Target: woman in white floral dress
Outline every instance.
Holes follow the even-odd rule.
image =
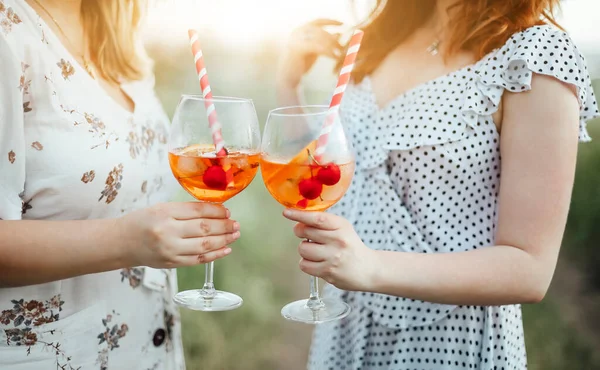
[[[170,298],[177,288],[174,267],[191,265],[223,257],[231,251],[227,246],[239,236],[238,227],[224,207],[192,203],[166,203],[175,189],[167,161],[167,118],[153,91],[153,79],[144,67],[143,53],[137,48],[136,29],[142,4],[132,0],[90,1],[0,0],[0,255],[0,368],[13,370],[78,369],[184,369],[178,314]]]
[[[539,303],[548,289],[557,259],[570,201],[578,141],[588,141],[586,122],[599,114],[584,60],[567,33],[559,29],[551,16],[558,1],[552,0],[385,0],[364,26],[365,35],[350,84],[339,112],[356,150],[356,173],[348,193],[329,215],[287,211],[285,216],[300,223],[295,227],[296,236],[313,241],[300,244],[301,270],[334,284],[324,293],[339,295],[352,306],[352,312],[342,320],[316,327],[308,368],[317,370],[366,369],[442,369],[521,370],[527,367],[520,303]],[[301,77],[320,53],[336,57],[337,37],[319,27],[336,22],[318,21],[298,29],[281,66],[280,95],[286,105],[297,104],[295,89]]]

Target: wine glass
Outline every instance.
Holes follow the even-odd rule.
[[[315,105],[280,108],[270,111],[264,130],[260,162],[262,176],[269,193],[284,207],[306,211],[324,211],[340,200],[350,185],[355,167],[351,144],[347,139],[337,114],[329,115],[328,107]],[[284,307],[281,312],[286,319],[305,323],[316,324],[341,319],[349,314],[351,307],[340,299],[320,298],[317,277],[310,276],[310,297],[306,299],[290,303]],[[317,142],[326,119],[333,119],[326,146],[317,148]]]
[[[172,172],[179,183],[186,191],[199,201],[221,204],[242,191],[251,183],[258,170],[260,154],[260,133],[257,116],[252,100],[226,97],[213,97],[208,100],[196,95],[183,95],[178,103],[170,130],[169,145],[169,161]],[[235,309],[243,304],[242,298],[232,293],[216,290],[213,281],[214,261],[206,265],[204,286],[200,289],[178,292],[173,299],[176,304],[190,309],[204,311],[223,311]],[[226,149],[217,154],[207,112],[212,112],[213,106],[221,126],[221,133]]]

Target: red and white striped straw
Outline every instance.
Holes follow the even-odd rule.
[[[340,104],[347,86],[349,82],[356,58],[358,52],[360,47],[364,32],[360,30],[356,30],[353,35],[349,43],[348,49],[338,79],[337,85],[334,91],[330,104],[327,116],[320,133],[315,150],[315,158],[320,159],[325,151],[329,136],[338,113]]]
[[[195,30],[190,29],[188,32],[190,44],[194,58],[196,68],[205,104],[206,112],[212,136],[213,142],[215,146],[215,151],[218,156],[225,156],[226,152],[224,142],[221,131],[221,125],[217,118],[217,114],[213,101],[212,103],[213,94],[209,82],[206,68],[204,63],[203,54],[200,45],[198,34]]]

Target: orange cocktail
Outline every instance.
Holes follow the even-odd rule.
[[[216,158],[213,147],[193,145],[182,148],[172,149],[169,154],[169,161],[173,174],[182,187],[196,199],[209,202],[221,203],[231,198],[246,188],[252,181],[258,169],[260,154],[256,153],[246,153],[242,151],[229,151],[226,157]]]
[[[286,207],[310,211],[323,211],[331,207],[340,200],[350,185],[354,171],[354,162],[318,164],[309,158],[310,163],[282,163],[263,158],[260,160],[265,185],[272,196],[281,204]]]

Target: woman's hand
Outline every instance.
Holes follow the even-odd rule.
[[[223,206],[199,202],[178,202],[161,204],[131,213],[119,219],[117,223],[127,246],[125,261],[129,266],[146,266],[158,268],[170,268],[195,265],[199,263],[207,263],[223,257],[232,251],[226,246],[238,239],[240,235],[238,223],[229,219],[230,212]]]
[[[277,75],[277,84],[280,89],[295,90],[299,84],[303,75],[308,72],[315,62],[318,56],[327,56],[332,58],[336,58],[342,53],[342,47],[338,41],[339,34],[332,34],[324,30],[324,27],[331,26],[341,26],[341,22],[329,19],[320,19],[309,23],[298,28],[292,32],[287,46],[284,51],[279,63]]]
[[[284,211],[284,216],[289,219],[298,222],[294,229],[294,234],[300,238],[311,240],[301,242],[298,249],[301,256],[300,269],[309,275],[316,276],[341,289],[359,291],[370,291],[377,267],[376,256],[377,252],[368,248],[356,233],[350,223],[344,218],[330,214],[317,212],[305,212],[288,209]]]

